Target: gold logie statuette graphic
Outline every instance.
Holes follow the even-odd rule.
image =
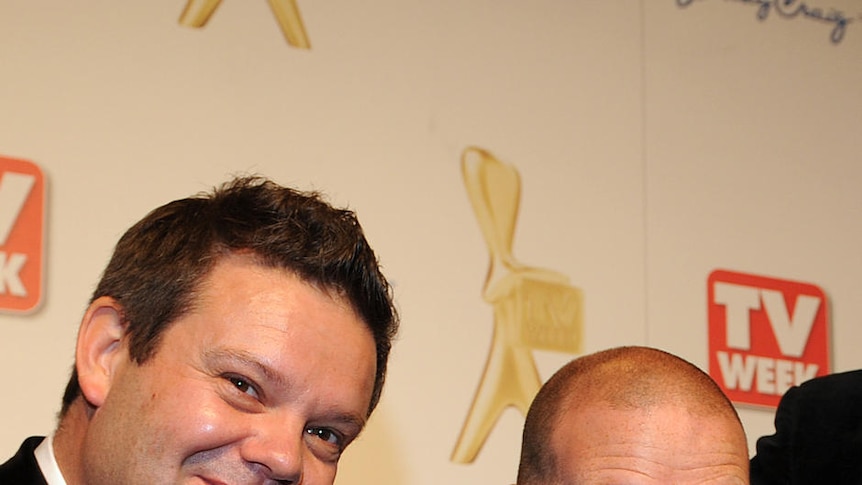
[[[550,270],[526,266],[515,260],[511,250],[520,201],[520,176],[515,168],[499,161],[490,152],[471,146],[462,154],[462,174],[473,209],[490,253],[490,263],[483,291],[483,299],[493,306],[494,329],[491,347],[481,381],[451,457],[452,462],[469,463],[474,460],[505,407],[514,406],[525,414],[542,384],[531,351],[537,349],[574,353],[581,352],[583,301],[581,290],[569,284],[567,276]]]
[[[268,0],[271,8],[288,43],[296,48],[310,49],[310,44],[295,0]],[[181,15],[179,23],[185,26],[199,28],[205,26],[222,0],[188,0],[185,8]]]

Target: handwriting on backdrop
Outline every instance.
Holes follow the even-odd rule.
[[[768,18],[771,12],[775,11],[778,16],[791,19],[806,19],[826,23],[832,25],[830,36],[831,42],[836,44],[842,41],[849,24],[856,20],[853,16],[849,16],[842,11],[834,8],[824,8],[812,6],[800,0],[725,0],[745,4],[752,4],[757,6],[756,15],[759,20],[764,21]],[[686,7],[692,4],[696,0],[676,0],[677,6]]]

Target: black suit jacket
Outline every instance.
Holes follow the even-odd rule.
[[[862,369],[815,378],[787,391],[780,401],[775,418],[776,434],[759,438],[756,445],[756,454],[751,460],[751,485],[783,485],[806,484],[850,485],[862,484]]]
[[[23,442],[16,455],[0,466],[0,485],[48,485],[40,470],[34,454],[35,448],[43,441],[44,437],[30,437]]]

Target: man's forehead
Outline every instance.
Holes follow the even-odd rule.
[[[614,406],[607,403],[595,403],[569,412],[562,416],[552,438],[552,448],[561,467],[568,469],[571,475],[592,478],[582,480],[587,483],[675,483],[677,479],[687,484],[689,479],[699,483],[701,477],[740,476],[748,457],[740,454],[737,443],[726,438],[734,431],[717,417],[710,419],[695,415],[678,406],[656,406],[644,409]],[[667,482],[668,477],[676,477],[673,482]],[[744,483],[730,481],[716,483]],[[611,476],[618,478],[608,481]],[[641,481],[635,480],[640,475]]]
[[[260,275],[285,276],[294,280],[303,286],[313,289],[323,294],[336,303],[352,310],[355,314],[359,315],[346,292],[341,288],[334,285],[325,285],[321,282],[309,279],[292,268],[269,264],[260,256],[250,250],[239,250],[219,255],[209,270],[201,279],[198,286],[198,294],[209,287],[220,286],[234,282],[238,278],[244,278],[243,273]]]
[[[588,436],[609,441],[630,440],[635,437],[641,440],[656,438],[671,439],[683,439],[690,436],[700,436],[705,429],[713,429],[717,427],[725,427],[725,419],[718,416],[706,416],[694,413],[684,405],[671,403],[646,406],[633,406],[600,400],[571,405],[558,416],[557,425],[560,436],[568,435],[574,438],[584,438]]]

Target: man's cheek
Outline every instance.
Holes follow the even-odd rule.
[[[214,396],[206,402],[192,399],[176,403],[178,412],[173,418],[173,425],[170,431],[173,435],[175,440],[182,440],[189,449],[194,453],[221,448],[241,440],[247,433],[248,416],[229,405],[217,396]]]

